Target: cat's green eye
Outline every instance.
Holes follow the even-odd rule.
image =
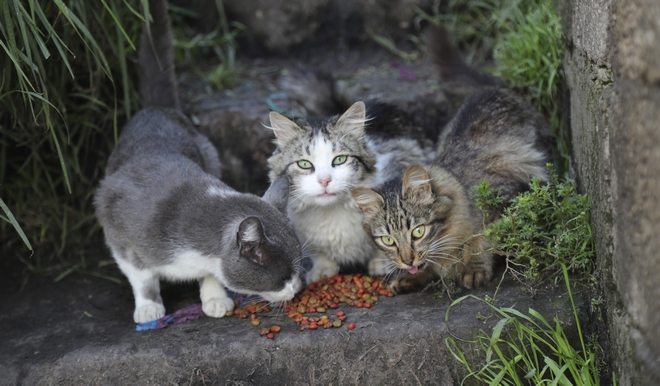
[[[394,245],[394,240],[392,237],[388,236],[381,236],[381,240],[385,245],[390,246]]]
[[[300,160],[296,162],[298,166],[303,169],[311,169],[313,165],[312,164],[310,161],[304,160]]]
[[[425,226],[421,225],[413,229],[412,233],[412,237],[415,239],[419,239],[420,238],[424,235],[425,231]]]
[[[335,157],[332,162],[333,165],[339,165],[344,164],[347,160],[347,156],[345,155],[340,155],[336,157]]]

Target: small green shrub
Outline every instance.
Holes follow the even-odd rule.
[[[538,284],[547,272],[551,276],[559,272],[562,265],[566,265],[569,271],[586,274],[591,273],[594,250],[589,218],[590,202],[588,195],[577,194],[574,182],[569,180],[560,181],[552,166],[548,165],[550,181],[544,185],[537,179],[532,180],[529,191],[523,192],[513,199],[500,218],[484,230],[485,237],[493,246],[495,253],[506,256],[510,267],[515,271],[523,272],[526,281],[533,285]],[[485,212],[490,206],[498,204],[497,193],[492,191],[486,182],[481,182],[474,190],[476,200],[480,209]]]

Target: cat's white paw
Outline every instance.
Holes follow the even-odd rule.
[[[203,302],[202,307],[203,312],[209,317],[220,318],[225,316],[228,311],[232,311],[234,308],[234,304],[233,300],[228,297],[224,297],[220,298],[216,297]]]
[[[162,304],[154,303],[144,305],[136,308],[134,312],[134,319],[135,323],[139,324],[144,323],[162,318],[165,314],[165,309]]]
[[[306,275],[306,280],[307,284],[315,282],[319,280],[323,277],[329,278],[339,273],[339,267],[338,263],[332,260],[326,259],[324,258],[315,260],[313,267]]]
[[[368,267],[368,271],[370,276],[383,276],[387,274],[388,270],[392,268],[392,262],[386,257],[381,257],[377,258],[374,258],[369,261]]]

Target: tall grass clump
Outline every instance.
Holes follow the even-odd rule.
[[[446,339],[447,346],[456,360],[463,364],[468,372],[462,383],[476,380],[480,384],[498,386],[538,385],[595,386],[600,385],[600,376],[596,356],[585,342],[585,338],[580,323],[571,288],[567,268],[563,266],[563,276],[571,304],[576,326],[578,340],[576,349],[564,330],[556,315],[551,323],[540,313],[530,308],[526,313],[509,307],[499,308],[487,302],[498,321],[490,333],[481,329],[477,333],[476,341],[467,342],[478,345],[482,356],[480,362],[476,363],[466,355],[454,338],[450,337]],[[483,301],[470,294],[455,300],[446,311],[446,322],[448,322],[451,308],[469,298]],[[616,386],[616,377],[612,373],[612,383]]]
[[[21,258],[32,271],[47,273],[68,268],[84,254],[88,246],[87,240],[94,239],[98,232],[91,203],[94,186],[103,172],[103,163],[111,148],[120,126],[137,108],[137,94],[134,77],[135,47],[142,19],[139,1],[61,1],[2,1],[0,31],[0,88],[0,196],[7,208],[0,224],[3,236],[2,254],[7,258]]]
[[[145,16],[142,10],[148,0],[58,0],[48,1],[26,0],[8,0],[0,2],[0,149],[0,227],[3,237],[1,251],[4,258],[23,260],[28,271],[43,274],[58,274],[58,279],[75,270],[89,271],[98,267],[98,261],[88,256],[102,245],[100,230],[93,212],[92,197],[98,181],[103,175],[107,158],[123,125],[139,107],[137,84],[137,42]],[[202,45],[233,59],[233,46],[228,50],[222,42],[233,44],[233,35],[227,36],[223,27],[219,26],[222,43],[213,48],[207,38],[194,36],[196,44],[191,44],[189,40],[177,41],[177,57],[196,54]]]

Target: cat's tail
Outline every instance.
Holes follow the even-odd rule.
[[[143,26],[141,37],[139,53],[140,85],[140,92],[142,100],[142,107],[160,107],[180,109],[174,66],[173,35],[167,5],[167,0],[149,0],[148,3],[151,16],[151,23],[147,22]]]
[[[498,86],[500,83],[495,77],[488,75],[469,65],[451,42],[450,34],[446,28],[442,26],[434,26],[429,29],[427,37],[427,50],[432,61],[436,67],[437,73],[440,79],[450,84],[454,83],[472,87],[477,87]]]
[[[338,88],[335,78],[330,74],[321,70],[314,70],[304,67],[300,67],[290,71],[287,75],[281,77],[278,82],[279,87],[294,101],[298,103],[305,111],[305,115],[309,117],[316,118],[327,117],[343,113],[351,106],[354,101],[344,92]]]

